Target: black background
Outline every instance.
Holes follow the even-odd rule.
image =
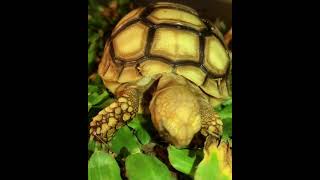
[[[200,16],[207,19],[214,20],[217,18],[221,18],[226,24],[227,28],[231,27],[232,23],[232,1],[230,0],[178,0],[167,0],[167,2],[174,2],[184,4],[193,8],[196,9]],[[145,6],[149,3],[153,3],[161,1],[162,0],[134,0],[134,1],[137,6]]]
[[[2,97],[1,140],[1,150],[2,176],[14,179],[18,176],[35,179],[87,179],[87,73],[87,1],[53,1],[16,1],[2,5],[1,19],[2,39],[1,56]],[[233,179],[287,179],[291,177],[299,179],[318,179],[311,176],[317,176],[318,151],[317,147],[318,117],[318,76],[319,68],[317,51],[318,32],[315,5],[289,1],[282,4],[269,1],[232,1],[233,47]]]

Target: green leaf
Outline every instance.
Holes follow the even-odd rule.
[[[88,151],[95,152],[95,151],[99,151],[108,152],[109,151],[109,147],[108,144],[99,142],[95,140],[89,140],[88,143]]]
[[[88,96],[88,103],[89,101],[92,105],[96,105],[103,102],[107,99],[109,94],[105,91],[101,94],[95,93],[94,93]]]
[[[89,101],[88,104],[88,113],[92,107],[92,105]]]
[[[111,144],[111,150],[117,154],[119,154],[122,148],[126,148],[131,154],[142,152],[140,150],[141,145],[139,143],[137,139],[126,125],[118,130],[113,138],[112,137]]]
[[[211,145],[208,151],[205,150],[205,153],[204,158],[200,163],[195,173],[194,179],[197,180],[231,180],[232,178],[232,172],[230,167],[225,165],[224,163],[224,159],[226,158],[223,150],[222,149],[218,149],[216,145]]]
[[[228,99],[221,104],[224,106],[232,105],[232,98],[230,98]]]
[[[90,85],[89,83],[88,88],[88,112],[92,107],[96,107],[103,103],[108,99],[109,95],[109,94],[105,89],[101,88],[96,85]]]
[[[98,44],[98,39],[99,37],[96,33],[95,36],[92,36],[89,41],[88,56],[88,71],[91,71],[91,67],[92,68],[95,61],[96,56],[97,52]]]
[[[173,146],[169,146],[168,148],[169,160],[172,166],[177,170],[181,172],[186,174],[191,175],[194,170],[195,170],[196,154],[195,152],[188,149],[179,149]]]
[[[95,151],[95,141],[91,140],[89,140],[88,145],[88,150],[91,151]]]
[[[99,75],[96,75],[94,79],[90,79],[88,82],[88,84],[94,86],[99,89],[103,89],[104,91],[105,87],[103,83],[103,81]],[[98,90],[94,89],[93,88],[93,92]]]
[[[89,83],[88,88],[88,95],[92,94],[96,92],[99,92],[99,87],[95,85],[90,85]]]
[[[227,119],[231,118],[232,120],[232,104],[230,104],[223,107],[223,108],[219,113],[220,117],[223,119]]]
[[[129,180],[140,180],[144,179],[151,180],[170,180],[174,179],[170,172],[164,163],[163,163],[158,159],[156,157],[139,153],[128,156],[125,163],[127,176]]]
[[[222,120],[224,125],[223,126],[223,139],[227,138],[227,139],[232,136],[232,99],[229,99],[221,104],[220,106],[215,109],[219,114]]]
[[[102,80],[99,75],[96,75],[95,78],[89,78],[88,81],[88,114],[89,122],[90,122],[92,117],[96,115],[101,109],[106,107],[113,102],[113,100],[109,95],[109,94],[104,85]]]
[[[151,121],[146,120],[143,116],[139,114],[127,125],[135,130],[134,133],[137,137],[141,143],[142,144],[144,145],[149,143],[151,139],[150,135],[148,131],[149,129],[147,128],[151,126],[149,125]]]
[[[120,171],[120,169],[115,159],[110,155],[101,151],[95,151],[91,157],[88,164],[88,179],[91,180],[121,180]]]
[[[223,122],[224,123],[223,130],[223,138],[228,138],[232,136],[232,118],[227,118],[229,119],[224,119]]]
[[[116,101],[112,98],[108,97],[105,101],[103,101],[100,103],[95,105],[94,108],[98,108],[100,110],[108,106],[113,102]]]

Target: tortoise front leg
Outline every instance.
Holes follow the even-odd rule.
[[[132,120],[138,111],[139,105],[139,100],[140,94],[138,90],[134,87],[130,86],[124,86],[121,91],[117,92],[117,99],[107,107],[100,111],[93,119],[90,124],[90,140],[95,140],[102,143],[106,143],[110,141],[117,130],[123,126],[131,120]]]
[[[155,75],[151,77],[145,77],[134,82],[123,84],[117,88],[116,93],[117,99],[111,104],[107,107],[101,111],[95,116],[90,124],[90,140],[96,140],[102,143],[106,143],[110,142],[110,141],[117,130],[122,127],[134,118],[138,111],[142,109],[141,105],[141,101],[143,93],[152,86],[152,85],[157,79],[161,77],[161,75]]]
[[[212,107],[208,102],[204,101],[200,101],[200,106],[201,126],[201,134],[207,137],[206,144],[209,145],[212,143],[217,143],[217,145],[219,145],[221,138],[223,130],[223,124],[218,114],[214,111]]]

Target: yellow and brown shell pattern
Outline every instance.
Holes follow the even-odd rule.
[[[105,46],[105,52],[99,67],[98,73],[102,78],[107,88],[113,93],[120,84],[137,80],[144,76],[150,76],[160,73],[172,72],[183,76],[198,86],[209,95],[216,98],[220,98],[225,96],[223,88],[227,88],[226,83],[226,77],[230,68],[230,55],[224,42],[222,34],[208,21],[200,18],[196,11],[184,5],[169,3],[157,3],[148,7],[138,8],[132,11],[122,18],[116,26],[113,31],[110,39]]]

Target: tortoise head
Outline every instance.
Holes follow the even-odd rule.
[[[154,93],[149,107],[153,123],[155,127],[158,131],[160,135],[167,141],[177,147],[184,147],[188,145],[191,141],[196,133],[200,131],[201,127],[201,119],[199,111],[199,107],[198,98],[195,93],[191,91],[186,80],[180,76],[176,76],[172,74],[168,74],[161,77],[158,83],[156,91]]]

